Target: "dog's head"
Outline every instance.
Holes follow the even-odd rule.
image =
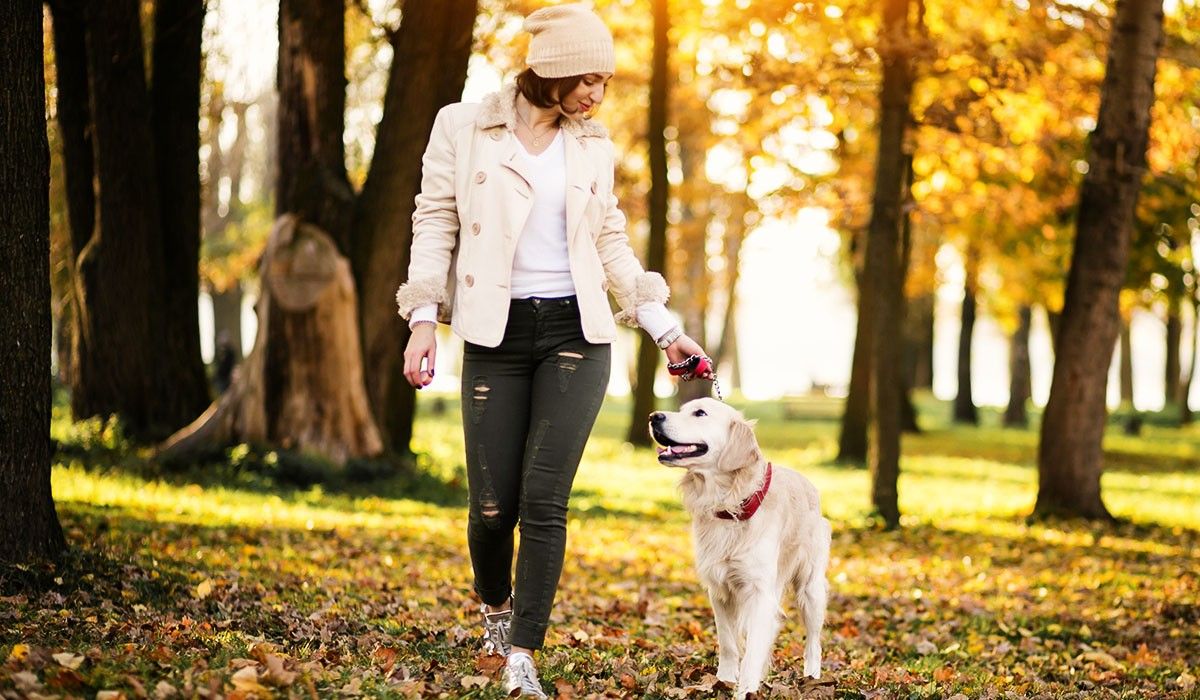
[[[649,427],[652,438],[660,445],[658,459],[662,464],[695,470],[732,471],[758,461],[762,456],[752,430],[753,422],[744,418],[741,413],[724,403],[710,398],[700,398],[684,404],[678,412],[656,412],[649,415]]]

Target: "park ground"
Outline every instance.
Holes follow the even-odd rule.
[[[242,446],[225,452],[208,467],[170,470],[148,463],[111,422],[70,423],[60,400],[51,432],[59,444],[52,484],[71,551],[59,566],[0,569],[0,698],[500,697],[495,659],[480,655],[465,543],[464,473],[456,400],[447,396],[440,415],[426,396],[414,440],[420,456],[414,473],[381,478],[364,469],[314,485],[288,458]],[[924,434],[905,437],[899,492],[904,526],[898,531],[879,531],[869,517],[867,472],[835,463],[838,402],[817,397],[784,404],[734,402],[758,422],[758,436],[771,462],[800,470],[818,485],[834,529],[823,677],[818,684],[801,678],[803,631],[790,617],[779,638],[765,696],[783,698],[1200,698],[1200,427],[1172,428],[1169,418],[1151,416],[1140,438],[1123,436],[1115,421],[1108,438],[1104,498],[1120,523],[1027,522],[1036,491],[1036,430],[1003,430],[986,410],[983,428],[950,426],[944,403],[922,399]],[[679,473],[658,465],[652,451],[622,442],[629,406],[610,398],[583,460],[572,501],[567,559],[550,634],[540,662],[543,684],[559,697],[689,698],[729,697],[714,681],[716,641],[709,607],[693,573],[687,522],[673,487]]]

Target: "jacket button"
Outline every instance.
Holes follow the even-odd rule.
[[[464,282],[467,287],[472,287],[474,283],[474,279],[472,275],[469,274],[465,276]]]
[[[483,183],[486,179],[486,172],[480,171],[476,173],[474,180],[478,184]]]
[[[597,184],[594,180],[591,184],[591,191],[594,195],[597,191]]]
[[[499,141],[502,137],[499,131],[493,130],[490,134],[490,138],[495,141]]]
[[[473,235],[479,235],[481,228],[480,223],[476,222],[471,225],[471,230]]]

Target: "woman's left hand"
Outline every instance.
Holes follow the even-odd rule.
[[[669,362],[673,364],[683,361],[693,355],[707,356],[704,350],[700,347],[698,343],[685,334],[683,334],[666,348],[665,351]],[[711,365],[708,371],[698,375],[697,377],[711,380],[713,376]]]

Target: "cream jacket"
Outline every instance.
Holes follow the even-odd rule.
[[[422,182],[413,217],[413,234],[408,280],[395,293],[399,314],[406,319],[421,305],[437,303],[439,320],[450,323],[457,336],[488,348],[498,346],[504,335],[510,300],[509,286],[516,244],[533,202],[526,162],[519,155],[520,145],[514,133],[516,86],[511,84],[477,104],[456,102],[439,110],[423,160]],[[563,117],[567,185],[566,210],[568,253],[585,339],[596,344],[614,341],[617,321],[637,328],[637,306],[647,303],[665,303],[670,293],[661,274],[645,271],[631,247],[625,231],[626,221],[614,195],[614,147],[603,127],[591,120],[577,122]],[[614,317],[606,294],[611,291],[621,309]]]

